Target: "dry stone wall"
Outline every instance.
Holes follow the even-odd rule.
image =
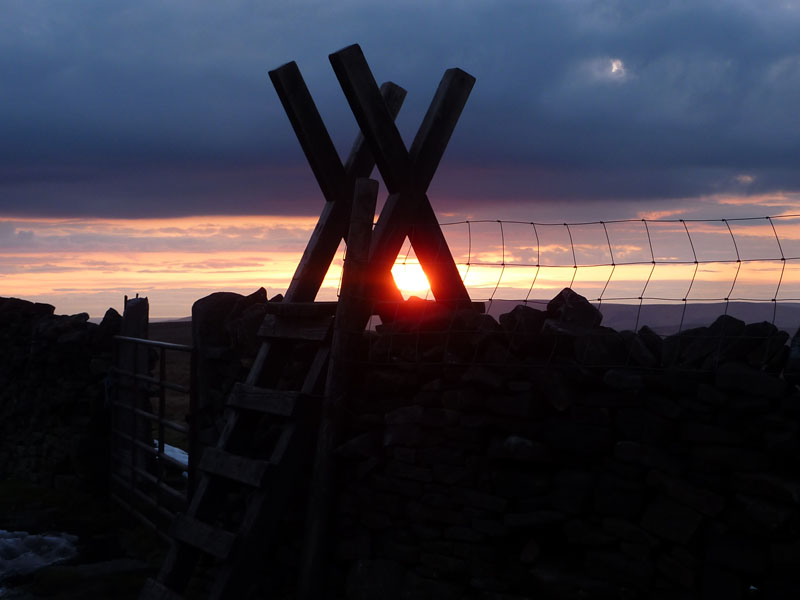
[[[12,298],[0,298],[0,477],[14,477],[40,484],[59,487],[102,486],[107,476],[107,415],[105,403],[106,378],[112,357],[112,339],[119,331],[122,317],[110,308],[100,325],[89,323],[87,313],[72,315],[55,315],[53,306]]]
[[[662,339],[645,327],[638,332],[617,332],[601,326],[602,315],[583,298],[567,289],[552,300],[544,312],[521,305],[498,320],[465,312],[455,316],[410,306],[396,322],[369,335],[363,380],[347,408],[348,433],[337,453],[342,476],[338,503],[334,585],[348,599],[476,598],[512,600],[551,598],[741,598],[756,592],[766,598],[800,598],[800,394],[797,389],[797,341],[767,323],[747,324],[724,315],[711,325]]]
[[[479,598],[489,600],[604,598],[774,598],[800,597],[800,373],[800,340],[768,323],[748,323],[724,315],[709,325],[663,339],[648,328],[620,332],[602,326],[602,314],[582,297],[566,288],[542,311],[521,305],[498,319],[468,311],[454,314],[413,299],[398,309],[397,320],[367,333],[354,368],[359,377],[344,409],[344,441],[335,453],[340,479],[328,586],[334,596],[353,600]],[[216,423],[229,387],[246,374],[258,343],[255,334],[265,311],[266,294],[261,290],[249,296],[214,294],[194,305],[194,328],[208,388],[204,393],[205,424]],[[300,554],[304,508],[299,500],[279,557],[285,587],[291,588]]]

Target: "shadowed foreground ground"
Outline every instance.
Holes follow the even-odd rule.
[[[0,596],[4,599],[32,599],[75,600],[87,598],[114,598],[121,600],[136,598],[146,577],[156,572],[162,560],[165,546],[150,530],[146,529],[102,494],[92,495],[82,492],[47,489],[13,480],[7,479],[0,482],[0,529],[38,533],[66,533],[77,536],[78,557],[60,564],[46,567],[30,575],[0,582]]]

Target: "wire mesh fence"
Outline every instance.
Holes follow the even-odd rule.
[[[385,323],[372,322],[379,333],[370,352],[372,358],[445,361],[454,353],[466,362],[506,362],[515,356],[551,363],[567,357],[582,364],[660,368],[667,364],[705,371],[725,360],[743,360],[758,368],[775,367],[779,354],[785,359],[787,340],[800,324],[800,215],[789,214],[761,217],[726,219],[640,219],[563,223],[548,223],[500,220],[466,220],[440,223],[471,299],[485,303],[485,312],[501,325],[495,333],[488,321],[477,323],[463,315],[442,313],[432,305],[418,302],[415,309],[397,307],[395,315],[383,315]],[[566,287],[587,298],[602,315],[602,327],[578,332],[568,321],[559,325],[555,312],[546,305]],[[392,272],[405,296],[432,298],[411,244],[407,241]],[[487,339],[503,334],[509,356],[496,349],[487,353]],[[484,342],[474,343],[464,341],[482,327]],[[520,305],[536,312],[514,308]]]
[[[800,215],[773,216],[731,219],[637,219],[565,223],[546,223],[494,220],[466,220],[441,224],[472,299],[489,303],[488,311],[495,314],[492,304],[508,301],[535,305],[547,300],[567,286],[615,315],[614,320],[619,322],[620,309],[609,308],[610,304],[636,307],[622,312],[633,317],[626,325],[633,329],[648,323],[641,318],[660,311],[659,326],[665,334],[682,331],[689,316],[692,322],[709,317],[709,310],[698,309],[694,318],[689,308],[695,305],[719,304],[722,314],[743,314],[774,323],[797,316],[792,303],[800,303]],[[428,292],[411,245],[407,242],[395,267],[395,275],[420,283],[412,292],[425,298]],[[669,320],[674,331],[666,330]]]

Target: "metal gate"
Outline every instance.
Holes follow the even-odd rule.
[[[194,479],[197,436],[191,418],[195,411],[196,402],[194,388],[196,362],[193,346],[116,335],[114,347],[114,364],[111,375],[110,414],[110,480],[111,496],[141,521],[164,537],[176,513],[186,511],[194,486]],[[168,366],[167,353],[188,353],[190,362],[189,386],[167,381]],[[185,413],[183,424],[175,419],[176,411]]]

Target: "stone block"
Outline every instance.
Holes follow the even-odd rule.
[[[396,561],[376,559],[362,560],[355,561],[348,574],[346,588],[346,596],[348,600],[373,600],[377,598],[384,598],[388,600],[395,600],[400,598],[401,587],[406,574],[406,569]]]
[[[389,460],[386,465],[385,470],[387,476],[404,479],[409,479],[426,483],[433,481],[433,473],[431,469],[426,467],[419,467],[408,463],[395,460]]]
[[[514,460],[539,463],[545,463],[550,461],[551,456],[550,451],[547,446],[538,441],[534,441],[525,437],[516,435],[511,435],[501,439],[496,438],[491,441],[488,451],[489,458]]]
[[[598,477],[597,484],[594,490],[594,510],[601,515],[622,517],[636,522],[641,514],[644,501],[644,488],[641,484],[624,480],[617,477],[604,474]]]
[[[586,556],[586,567],[589,574],[596,577],[610,580],[642,590],[646,590],[650,587],[650,583],[655,571],[653,563],[645,557],[631,558],[620,553],[609,551],[589,551]]]
[[[510,529],[539,529],[551,527],[563,523],[566,518],[564,514],[557,511],[549,510],[539,510],[523,513],[506,513],[504,516],[504,525]]]
[[[757,370],[746,364],[740,363],[727,363],[719,367],[716,373],[715,383],[720,389],[740,394],[747,394],[755,396],[761,396],[772,399],[779,399],[787,393],[787,385],[785,381],[769,373]]]
[[[599,326],[602,321],[602,315],[599,310],[595,307],[584,297],[569,288],[564,288],[561,292],[548,302],[547,307],[547,318],[556,319],[561,322],[568,323],[590,328]]]
[[[722,527],[714,525],[706,529],[704,537],[705,557],[706,562],[735,572],[753,574],[761,574],[767,569],[767,547],[763,541],[751,537],[724,531]]]
[[[648,531],[664,539],[681,544],[686,544],[696,532],[703,519],[699,513],[688,507],[665,497],[658,497],[648,505],[641,520],[642,527]]]
[[[713,492],[695,487],[682,479],[653,470],[648,473],[646,481],[647,485],[654,487],[673,499],[694,509],[703,514],[710,516],[717,516],[725,507],[726,503],[724,497]]]

